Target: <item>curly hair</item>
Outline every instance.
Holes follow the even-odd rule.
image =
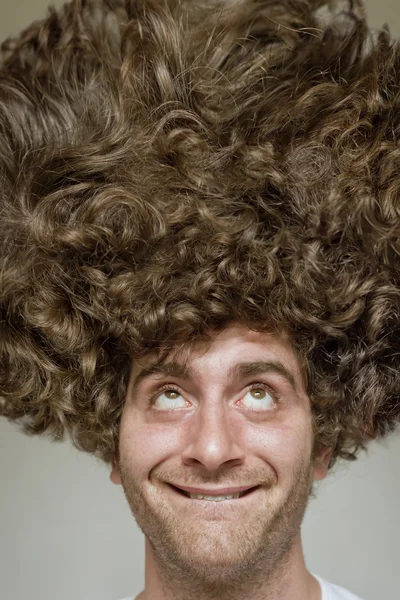
[[[368,28],[361,3],[337,3],[314,0],[241,0],[234,3],[174,0],[75,0],[59,9],[49,6],[47,16],[1,44],[0,56],[0,365],[0,414],[20,424],[25,434],[48,434],[55,442],[69,435],[75,447],[109,463],[118,455],[119,430],[132,361],[153,351],[162,357],[199,339],[206,341],[231,323],[241,323],[256,331],[287,332],[300,363],[312,409],[315,448],[333,447],[330,470],[338,458],[354,461],[369,442],[393,432],[399,423],[400,311],[400,50],[385,27],[375,33]]]

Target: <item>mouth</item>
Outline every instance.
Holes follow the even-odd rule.
[[[177,487],[171,484],[168,484],[174,491],[183,496],[195,502],[203,501],[204,502],[236,502],[241,499],[252,494],[262,486],[256,486],[244,491],[234,495],[234,497],[226,497],[225,495],[221,496],[215,496],[215,499],[211,499],[211,495],[205,498],[200,495],[196,495],[196,498],[188,492]]]

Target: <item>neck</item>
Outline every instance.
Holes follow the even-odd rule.
[[[230,588],[225,594],[219,590],[216,596],[220,600],[266,600],[294,600],[322,600],[322,593],[319,583],[306,568],[300,534],[294,539],[291,547],[280,563],[273,568],[268,570],[268,565],[261,565],[248,583]],[[152,546],[146,536],[145,569],[145,589],[135,600],[210,600],[210,589],[208,587],[203,593],[197,582],[192,585],[184,575],[180,578],[179,574],[175,575],[177,569],[172,569],[156,555]]]

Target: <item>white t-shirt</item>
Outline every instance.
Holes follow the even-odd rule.
[[[322,600],[363,600],[351,592],[339,586],[329,582],[314,573],[311,574],[319,581],[322,591]],[[133,596],[124,598],[121,600],[135,600],[138,593]]]
[[[322,591],[322,600],[363,600],[358,596],[357,596],[351,592],[335,584],[331,583],[324,579],[314,573],[311,574],[319,581]],[[131,600],[130,598],[126,600]]]

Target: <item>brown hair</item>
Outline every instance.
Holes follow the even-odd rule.
[[[400,148],[400,51],[385,29],[372,36],[358,3],[329,9],[317,0],[242,0],[231,5],[173,0],[75,0],[58,10],[50,6],[47,17],[0,46],[0,311],[0,413],[20,423],[27,434],[47,433],[59,441],[67,430],[76,446],[108,462],[117,454],[120,421],[132,360],[149,352],[166,353],[238,321],[257,331],[287,332],[302,362],[312,409],[316,444],[335,448],[329,467],[339,458],[354,460],[367,443],[394,430],[399,421],[400,229]]]

